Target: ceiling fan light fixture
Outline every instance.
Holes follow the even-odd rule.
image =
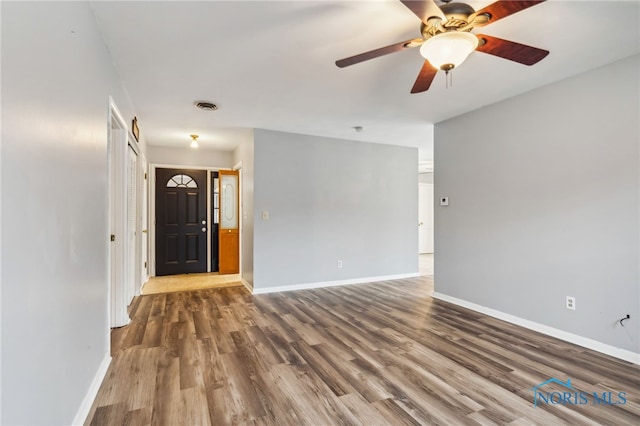
[[[447,71],[459,66],[468,56],[472,52],[478,47],[478,38],[474,35],[468,32],[452,31],[438,34],[426,40],[419,50],[421,54],[433,67]]]

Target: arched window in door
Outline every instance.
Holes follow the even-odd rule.
[[[193,178],[185,174],[178,174],[171,177],[167,182],[166,187],[169,188],[174,188],[178,187],[183,188],[198,188],[197,184]]]

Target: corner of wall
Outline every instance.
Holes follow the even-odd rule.
[[[85,396],[73,420],[72,425],[83,425],[90,413],[91,408],[110,365],[111,357],[109,353],[106,353],[97,370],[92,380]]]

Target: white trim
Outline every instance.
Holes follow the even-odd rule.
[[[480,305],[436,292],[433,292],[433,298],[454,304],[498,319],[565,341],[608,355],[636,364],[640,364],[640,353],[636,353],[581,336],[525,319]]]
[[[135,192],[136,214],[135,221],[135,260],[133,265],[127,266],[134,269],[133,296],[127,303],[128,306],[135,296],[139,296],[142,285],[147,279],[145,276],[144,266],[143,239],[146,238],[148,243],[148,237],[143,236],[143,205],[146,201],[144,197],[144,186],[146,183],[144,178],[146,158],[133,134],[132,130],[129,128],[128,137],[128,145],[136,155],[135,177],[136,183]],[[128,263],[132,256],[129,252],[126,257]],[[127,186],[130,181],[130,176],[126,175]],[[129,224],[129,217],[126,218],[127,228]],[[128,175],[129,169],[128,164],[126,170]],[[127,242],[126,246],[128,250],[130,246]],[[129,201],[127,189],[127,203]],[[127,163],[130,158],[127,154]],[[132,230],[126,229],[129,233]],[[129,212],[127,205],[127,215]],[[127,235],[127,240],[130,236],[131,235]]]
[[[253,289],[253,285],[243,278],[241,276],[241,281],[242,283],[249,292],[253,294],[254,290]]]
[[[243,239],[244,209],[243,184],[243,178],[242,161],[239,161],[233,168],[234,171],[238,171],[238,186],[237,190],[238,202],[238,230],[239,234],[238,237],[239,243],[238,247],[239,251],[238,256],[239,266],[238,273],[242,278],[243,270]]]
[[[229,167],[205,166],[198,166],[180,165],[172,164],[156,163],[152,163],[152,166],[158,168],[178,169],[201,170],[217,171],[222,170],[233,170]]]
[[[148,232],[147,236],[149,245],[148,252],[148,276],[147,283],[150,278],[156,276],[156,256],[155,241],[156,237],[155,233],[156,223],[156,206],[155,208],[156,200],[156,183],[156,168],[155,164],[151,163],[148,166],[148,178],[147,182],[148,188],[148,228],[147,226]],[[141,288],[141,294],[143,294],[143,288]]]
[[[142,286],[149,280],[149,249],[150,245],[149,226],[150,222],[149,211],[149,172],[148,161],[145,154],[141,150],[140,155],[140,164],[141,168],[139,176],[141,183],[140,187],[141,195],[141,212],[140,216],[141,224],[141,247],[140,252],[141,256],[140,263],[140,281],[139,286],[137,286],[136,294],[138,297],[141,293]],[[146,259],[147,266],[144,265]],[[146,228],[146,234],[143,233]]]
[[[211,196],[212,190],[212,171],[207,169],[206,174],[206,218],[207,238],[206,242],[207,250],[207,272],[212,272],[212,266],[211,257],[213,247],[211,242],[212,238],[212,208],[213,200]]]
[[[400,279],[413,278],[421,275],[418,273],[411,273],[407,274],[403,274],[382,276],[357,278],[353,279],[333,281],[299,284],[283,286],[269,287],[253,289],[253,294],[260,294],[298,290],[311,289],[329,287],[347,285],[369,283],[373,283],[379,281],[397,280]]]
[[[111,362],[111,357],[107,352],[101,362],[82,402],[78,409],[74,419],[71,425],[83,425],[89,414],[90,410],[97,395],[100,387],[105,377]]]

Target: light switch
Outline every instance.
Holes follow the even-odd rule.
[[[262,212],[262,220],[264,221],[268,221],[269,219],[269,212],[265,210],[265,211]]]
[[[449,205],[449,201],[448,197],[441,197],[440,200],[440,206],[447,206]]]

